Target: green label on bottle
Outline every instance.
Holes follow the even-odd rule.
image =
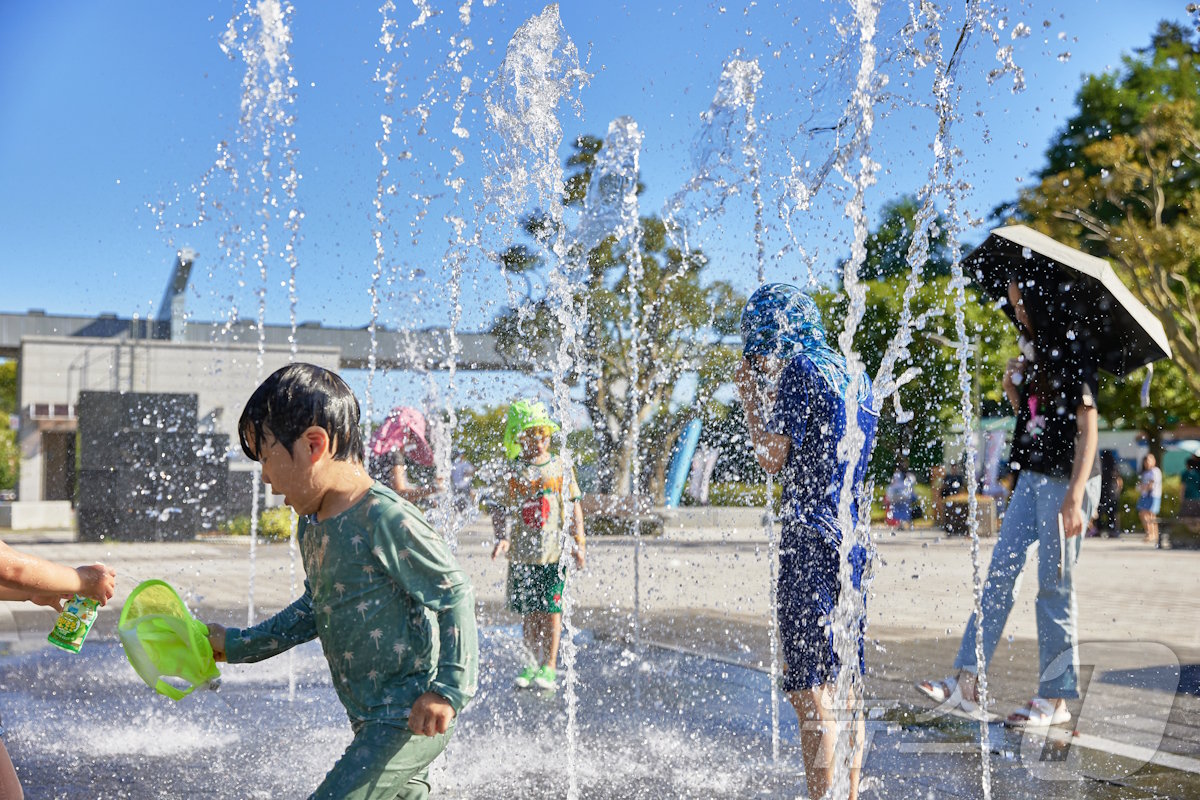
[[[58,647],[73,653],[78,653],[97,616],[98,601],[75,595],[64,607],[57,620],[54,628],[48,636],[48,641]]]

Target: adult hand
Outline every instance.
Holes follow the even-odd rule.
[[[1065,537],[1069,538],[1080,535],[1083,531],[1085,522],[1081,508],[1081,500],[1073,497],[1069,491],[1060,508]]]
[[[506,554],[509,549],[509,543],[508,539],[498,539],[496,542],[491,555],[492,560],[496,559],[498,555]]]
[[[445,698],[435,692],[429,691],[417,698],[410,712],[408,723],[409,728],[418,735],[427,736],[432,736],[445,733],[448,729],[456,714],[453,708]]]
[[[213,650],[214,661],[222,662],[226,660],[226,628],[220,624],[214,623],[207,623],[208,633],[208,640]]]
[[[98,601],[101,607],[114,595],[116,571],[100,563],[87,566],[82,566],[75,568],[80,580],[81,587],[78,594]]]

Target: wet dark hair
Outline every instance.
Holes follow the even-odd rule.
[[[333,460],[338,461],[353,460],[361,463],[364,459],[364,449],[359,425],[360,407],[351,389],[339,375],[321,367],[305,363],[294,363],[277,370],[256,389],[247,402],[239,421],[238,430],[242,450],[251,460],[259,461],[265,430],[290,452],[294,444],[310,426],[317,426],[326,431],[330,438]]]

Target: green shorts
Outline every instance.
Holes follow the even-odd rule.
[[[507,592],[509,608],[516,613],[523,614],[536,612],[547,613],[562,613],[562,596],[565,580],[560,576],[558,564],[535,564],[509,563]]]

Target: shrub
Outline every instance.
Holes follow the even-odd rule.
[[[710,488],[709,501],[712,506],[757,507],[764,507],[766,502],[766,484],[755,484],[736,482],[713,483]],[[777,511],[782,491],[781,484],[774,483],[774,505]]]
[[[1118,514],[1121,531],[1126,532],[1141,532],[1142,528],[1136,505],[1140,495],[1137,489],[1138,476],[1124,478],[1124,485],[1118,501]],[[1178,475],[1164,476],[1160,510],[1158,516],[1160,520],[1178,517],[1182,493],[1181,479]]]
[[[286,506],[280,506],[263,511],[259,516],[258,535],[265,539],[279,541],[287,540],[291,534],[294,516],[292,510]],[[249,515],[240,515],[223,524],[222,529],[226,534],[234,536],[250,536],[251,519]]]

